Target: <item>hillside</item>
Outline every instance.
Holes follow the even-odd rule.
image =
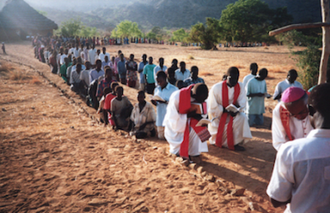
[[[63,21],[72,18],[81,18],[84,23],[89,26],[94,26],[101,29],[110,30],[118,23],[123,20],[129,20],[137,22],[141,26],[149,29],[155,26],[171,28],[188,28],[198,22],[204,22],[206,17],[220,18],[222,9],[225,9],[228,4],[236,2],[233,0],[224,0],[220,1],[216,0],[206,0],[202,1],[196,0],[149,0],[147,1],[138,1],[116,6],[99,8],[89,12],[82,12],[62,11],[44,7],[42,8],[36,8],[47,12],[47,17],[59,24]],[[280,0],[276,1],[270,0],[264,0],[272,8],[287,7],[288,11],[294,18],[294,23],[301,23],[321,21],[320,1],[316,0]]]

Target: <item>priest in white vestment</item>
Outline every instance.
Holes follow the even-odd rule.
[[[227,80],[216,84],[211,88],[208,100],[208,109],[209,119],[213,121],[209,125],[209,129],[211,136],[209,142],[218,146],[219,147],[225,147],[237,151],[243,151],[246,149],[239,145],[245,143],[249,141],[252,137],[250,129],[247,116],[243,113],[245,109],[247,100],[246,95],[245,89],[242,83],[238,82],[239,74],[239,70],[235,67],[230,67],[227,72]],[[231,111],[227,111],[226,107],[231,104],[232,104],[239,108],[239,111],[235,113]]]
[[[283,92],[281,102],[278,103],[273,111],[272,133],[273,147],[278,151],[281,146],[285,143],[293,140],[302,138],[306,138],[309,133],[313,128],[310,121],[309,110],[307,105],[307,101],[308,97],[305,91],[299,87],[290,87]]]
[[[196,123],[202,118],[201,114],[197,114],[196,111],[189,111],[194,103],[198,103],[203,106],[203,109],[207,110],[206,103],[205,101],[208,95],[208,90],[206,84],[198,84],[189,86],[191,87],[186,88],[173,92],[168,103],[167,110],[163,123],[165,127],[165,137],[170,146],[170,153],[178,155],[185,158],[189,158],[193,161],[198,163],[191,158],[194,157],[198,157],[203,152],[208,152],[208,149],[206,141],[210,136],[209,132],[206,127],[196,127]]]

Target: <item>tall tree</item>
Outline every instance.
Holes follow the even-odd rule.
[[[260,41],[263,35],[266,35],[272,28],[287,24],[287,23],[292,21],[292,17],[287,14],[286,8],[279,8],[274,10],[270,9],[267,4],[259,0],[239,0],[235,3],[229,4],[226,9],[222,11],[222,14],[220,20],[220,24],[223,29],[222,38],[227,41],[239,41],[243,42],[256,41]]]
[[[215,43],[217,43],[219,39],[220,31],[221,33],[221,28],[219,24],[219,20],[212,18],[206,18],[206,24],[201,23],[197,23],[197,24],[192,26],[189,36],[188,40],[192,42],[198,42],[202,44],[202,48],[205,49],[211,49],[215,47]]]
[[[139,28],[137,23],[136,22],[132,22],[127,20],[120,22],[116,27],[111,33],[111,36],[114,37],[135,37],[133,36],[139,37],[142,35],[142,31]]]

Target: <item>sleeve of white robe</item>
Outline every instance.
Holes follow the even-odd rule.
[[[222,92],[222,82],[215,84],[211,89],[209,93],[208,101],[207,105],[208,109],[209,119],[211,120],[215,118],[218,118],[222,115],[223,111],[222,100],[221,96]],[[214,123],[213,121],[212,123]]]
[[[278,103],[273,112],[272,129],[272,135],[273,147],[277,150],[279,150],[280,146],[284,143],[287,142],[286,133],[281,121],[280,116],[280,107],[281,103]]]
[[[187,119],[187,115],[185,114],[181,114],[178,112],[179,106],[179,100],[180,92],[179,90],[172,93],[172,94],[169,100],[169,101],[166,114],[164,118],[163,124],[165,127],[165,137],[169,143],[181,143],[183,139],[184,132],[186,125]]]

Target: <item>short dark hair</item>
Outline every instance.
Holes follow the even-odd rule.
[[[257,63],[251,63],[250,66],[250,70],[255,71],[259,70],[258,69],[258,67]]]
[[[239,77],[239,71],[237,67],[230,67],[227,71],[227,76],[230,76],[231,73],[235,73],[238,74]]]
[[[108,87],[107,87],[103,89],[103,93],[104,95],[107,94],[111,93],[112,89]]]
[[[196,83],[198,84],[195,84],[192,90],[192,94],[196,95],[197,96],[204,94],[208,94],[208,88],[205,84],[201,83]]]
[[[111,85],[112,90],[116,91],[115,90],[115,89],[119,84],[116,82],[112,82]]]
[[[288,71],[288,75],[292,76],[293,75],[297,76],[298,78],[298,74],[296,70],[294,69],[292,69]]]
[[[157,78],[161,78],[166,79],[167,77],[166,73],[163,71],[158,71],[157,74]]]
[[[120,89],[124,90],[122,86],[119,85],[115,87],[115,90],[116,92]]]
[[[308,99],[308,104],[310,104],[314,109],[316,111],[322,115],[324,117],[330,117],[330,109],[329,111],[330,105],[330,100],[329,96],[330,92],[330,84],[328,83],[323,83],[325,84],[321,84],[315,87],[311,92]]]
[[[139,94],[144,95],[145,98],[145,92],[143,90],[139,90],[138,93],[138,95],[141,95]]]

